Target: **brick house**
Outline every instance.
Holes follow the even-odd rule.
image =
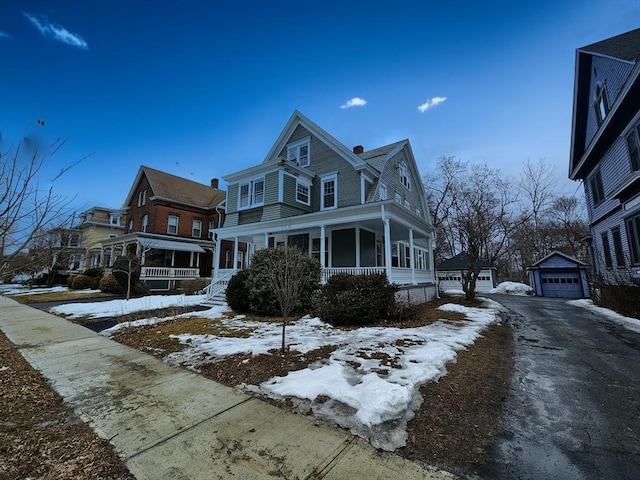
[[[124,203],[124,235],[102,241],[102,262],[104,266],[111,266],[116,258],[126,252],[136,253],[142,260],[141,278],[154,290],[179,289],[182,281],[200,278],[211,279],[215,246],[210,230],[221,227],[224,222],[226,193],[218,188],[218,179],[212,179],[209,186],[141,165]],[[226,242],[221,242],[218,246],[222,264],[231,266],[233,246]]]

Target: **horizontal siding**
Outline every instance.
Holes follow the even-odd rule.
[[[632,173],[631,165],[625,138],[619,137],[612,145],[599,162],[599,171],[601,175],[605,199],[602,203],[596,206],[593,200],[593,193],[591,190],[591,179],[598,170],[598,168],[594,169],[586,179],[585,187],[587,198],[588,210],[590,222],[594,221],[620,205],[619,200],[610,198],[611,193]]]
[[[553,267],[560,268],[565,268],[569,267],[576,268],[576,263],[568,260],[560,256],[555,255],[539,265],[539,268],[549,268]]]
[[[238,200],[238,196],[239,184],[234,184],[228,185],[227,192],[226,213],[229,214],[233,213],[237,211]]]
[[[279,172],[271,172],[265,175],[265,193],[264,204],[267,205],[273,204],[278,202],[279,180]]]
[[[236,211],[237,212],[230,213],[225,216],[224,227],[238,226],[238,212]]]
[[[612,281],[617,281],[621,279],[628,280],[629,273],[628,268],[630,261],[630,256],[629,245],[625,223],[620,214],[615,214],[592,226],[591,230],[593,237],[593,251],[596,270],[608,279]],[[614,245],[611,230],[617,227],[621,230],[623,252],[626,264],[624,269],[617,268]],[[608,236],[613,266],[613,269],[607,269],[605,263],[603,246],[602,241],[602,234],[606,232]]]

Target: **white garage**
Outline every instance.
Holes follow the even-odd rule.
[[[469,259],[466,254],[462,253],[444,261],[436,266],[439,288],[441,291],[454,290],[463,290],[462,278],[467,272],[469,264]],[[495,287],[496,283],[495,274],[495,267],[483,260],[479,260],[479,265],[481,269],[476,285],[476,292],[487,292]]]

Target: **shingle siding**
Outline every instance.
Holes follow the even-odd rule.
[[[586,127],[585,150],[589,145],[597,132],[598,126],[598,121],[593,103],[596,97],[596,88],[599,83],[605,86],[606,95],[609,107],[613,105],[618,96],[622,90],[624,83],[633,67],[632,64],[605,57],[596,56],[592,57],[591,80],[590,84],[588,117]]]
[[[410,204],[410,211],[415,212],[416,208],[420,209],[422,218],[425,219],[425,214],[421,199],[421,193],[422,183],[420,178],[416,178],[416,173],[410,170],[411,178],[411,190],[407,189],[400,181],[399,171],[397,167],[398,163],[404,160],[410,169],[410,162],[408,161],[406,152],[402,150],[386,162],[385,166],[381,174],[381,179],[387,186],[388,199],[395,199],[395,194],[398,193],[402,196],[402,201],[408,200]],[[379,201],[379,193],[376,193],[375,199]]]

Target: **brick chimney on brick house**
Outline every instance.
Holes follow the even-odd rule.
[[[211,181],[211,188],[218,189],[219,182],[218,178],[212,178]]]
[[[358,145],[353,147],[353,153],[358,154],[362,154],[364,151],[364,149],[362,145]]]

